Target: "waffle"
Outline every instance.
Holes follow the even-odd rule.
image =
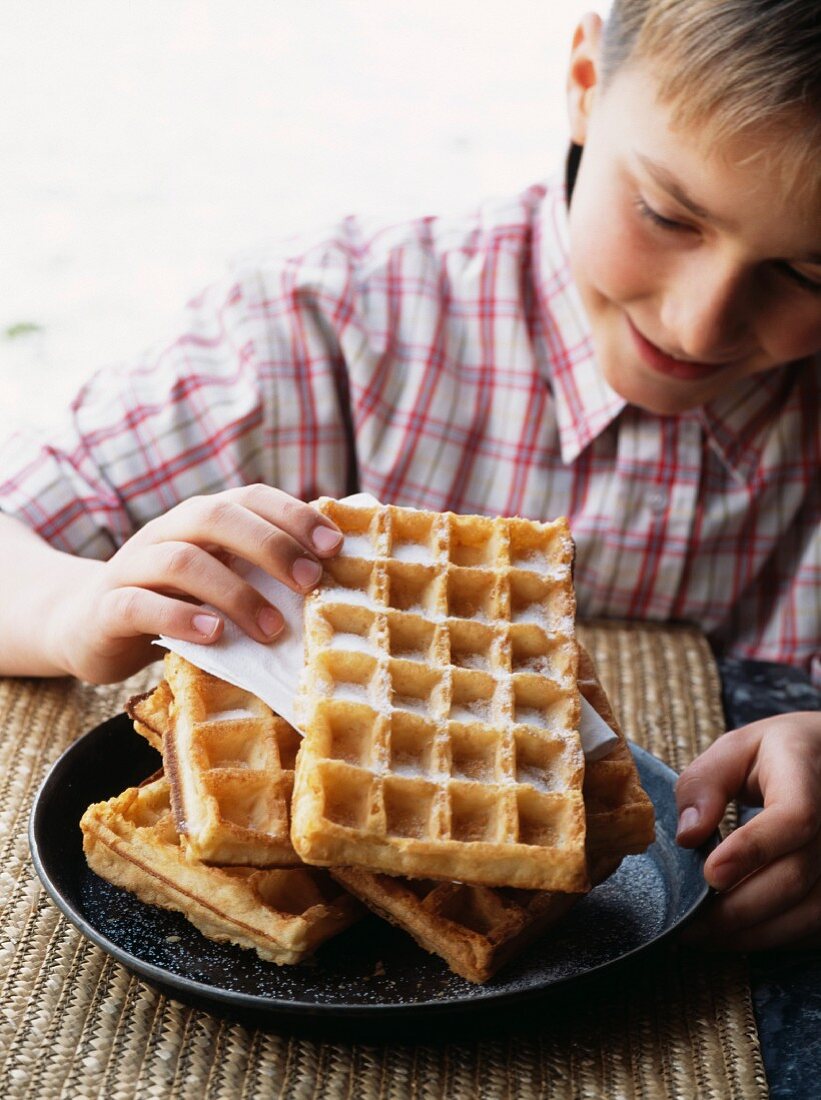
[[[406,931],[425,949],[442,957],[454,971],[474,982],[483,982],[561,917],[581,895],[509,890],[417,879],[396,878],[355,867],[331,868],[330,873],[344,888],[364,902],[370,910]],[[172,696],[167,684],[163,680],[152,692],[131,700],[127,708],[135,723],[135,728],[150,740],[161,739],[170,725],[169,707]]]
[[[578,901],[578,895],[545,891],[530,891],[391,877],[355,867],[332,868],[333,876],[371,909],[411,934],[423,948],[444,958],[452,970],[471,981],[484,982],[555,923]],[[640,784],[635,764],[587,653],[580,650],[580,684],[583,694],[619,735],[619,743],[608,757],[587,763],[584,786],[587,818],[587,855],[591,882],[596,886],[616,870],[624,855],[644,850],[654,839],[654,814],[652,804]]]
[[[171,695],[168,733],[162,740],[163,764],[169,781],[173,811],[185,853],[193,860],[221,865],[235,864],[265,867],[300,863],[289,837],[290,800],[293,788],[293,767],[300,739],[296,731],[255,696],[200,670],[174,653],[165,656],[165,675]],[[144,702],[143,711],[149,711],[151,704]],[[156,712],[150,713],[150,720],[156,722]]]
[[[411,934],[423,948],[441,956],[455,972],[474,982],[484,982],[555,923],[577,902],[579,895],[476,886],[420,879],[397,878],[350,866],[330,869],[335,879],[374,911]],[[615,871],[624,855],[644,850],[654,840],[653,806],[642,788],[633,759],[587,652],[579,649],[579,684],[583,694],[620,738],[608,757],[587,763],[583,785],[587,824],[587,854],[590,880],[595,886]],[[137,728],[144,723],[160,741],[169,726],[170,688],[162,681],[153,692],[130,701],[128,708]]]
[[[170,723],[170,711],[173,695],[167,681],[162,680],[153,690],[130,698],[126,704],[125,710],[133,722],[135,731],[145,738],[158,752],[162,753],[164,734]]]
[[[84,850],[89,866],[103,878],[136,894],[145,903],[181,912],[208,938],[255,949],[262,958],[280,964],[299,962],[329,938],[354,922],[363,913],[360,906],[324,872],[311,868],[262,869],[247,867],[218,868],[192,862],[182,852],[171,809],[169,783],[162,777],[137,788],[132,788],[115,798],[89,806],[81,821]]]
[[[426,512],[389,506],[357,507],[323,498],[317,505],[346,535],[341,555],[324,562],[323,580],[305,602],[306,661],[299,702],[304,741],[297,765],[291,831],[295,849],[307,864],[359,866],[395,875],[578,893],[589,888],[585,855],[584,762],[578,731],[577,649],[574,634],[573,545],[565,519],[549,523]]]
[[[642,853],[654,840],[654,813],[652,803],[643,788],[631,753],[590,656],[580,647],[579,670],[579,688],[587,700],[619,737],[619,741],[607,756],[587,763],[583,789],[587,818],[587,850],[589,859],[600,864],[613,857],[619,860],[625,855]]]

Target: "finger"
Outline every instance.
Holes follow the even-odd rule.
[[[290,535],[253,511],[230,499],[224,493],[212,498],[192,498],[163,517],[164,523],[157,525],[152,533],[154,543],[173,542],[193,544],[200,547],[216,545],[224,555],[226,551],[257,565],[296,592],[303,593],[315,586],[322,574],[322,567],[317,558]]]
[[[342,533],[334,522],[315,508],[274,487],[256,483],[209,496],[194,497],[183,503],[182,508],[190,508],[195,511],[218,509],[224,504],[233,504],[252,512],[289,536],[305,550],[320,557],[333,556],[340,549],[343,539]]]
[[[714,919],[712,914],[685,930],[681,937],[683,942],[697,943],[709,949],[747,951],[768,949],[781,947],[790,949],[821,946],[821,881],[817,881],[813,889],[796,905],[787,911],[746,928],[740,929],[714,927],[710,922]]]
[[[692,847],[703,843],[717,827],[723,816],[729,801],[744,789],[748,773],[754,763],[761,733],[751,726],[724,734],[684,769],[677,782],[675,792],[679,815],[676,840],[684,846]]]
[[[818,844],[814,843],[783,857],[749,877],[734,888],[718,896],[709,911],[704,916],[704,927],[711,935],[728,935],[737,930],[750,927],[776,917],[798,905],[815,887],[821,875]]]
[[[730,889],[761,868],[771,864],[788,853],[795,853],[807,844],[808,828],[802,823],[818,812],[812,804],[804,808],[794,805],[776,804],[766,808],[750,821],[730,834],[709,856],[704,868],[705,879],[718,890]]]
[[[821,831],[821,812],[816,793],[816,782],[810,768],[798,767],[796,759],[789,753],[772,753],[767,762],[767,778],[763,811],[729,835],[710,855],[705,865],[705,878],[718,889],[729,889],[760,868],[773,863],[783,855],[808,847],[817,853],[818,838]]]
[[[123,587],[112,591],[102,600],[101,615],[103,633],[112,638],[122,639],[143,636],[155,636],[161,634],[175,639],[207,644],[217,640],[223,632],[223,622],[219,615],[178,599],[138,587]]]
[[[320,556],[332,556],[340,549],[343,539],[342,533],[333,521],[315,508],[276,488],[261,484],[254,484],[230,491],[238,502],[288,534],[307,550]]]
[[[191,543],[164,542],[156,546],[145,547],[129,557],[126,581],[128,587],[139,587],[186,597],[194,597],[197,601],[211,605],[226,615],[251,637],[265,644],[281,632],[284,625],[283,616],[258,591],[211,554]]]

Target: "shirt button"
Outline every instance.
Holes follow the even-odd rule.
[[[668,494],[666,490],[660,488],[649,491],[646,496],[645,501],[647,506],[651,512],[657,515],[662,513],[666,509],[668,501]]]

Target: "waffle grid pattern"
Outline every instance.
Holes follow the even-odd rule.
[[[281,964],[297,963],[325,939],[351,924],[361,914],[358,904],[324,872],[308,867],[269,869],[246,867],[215,867],[193,862],[184,854],[172,814],[169,785],[163,776],[137,788],[131,788],[112,800],[91,805],[81,819],[86,857],[93,870],[112,882],[136,893],[143,901],[182,912],[206,936],[255,949],[262,958]]]
[[[565,520],[548,523],[421,512],[389,506],[363,509],[324,499],[318,505],[346,534],[342,554],[326,563],[324,581],[306,603],[306,672],[301,703],[306,740],[298,764],[292,838],[307,863],[353,863],[393,873],[579,892],[587,887],[584,856],[583,758],[578,733],[579,714],[572,578],[573,545]]]
[[[184,837],[184,848],[191,859],[218,864],[248,864],[256,866],[292,865],[300,862],[293,849],[289,831],[295,760],[301,739],[294,729],[253,694],[206,674],[172,652],[165,656],[165,675],[172,694],[170,727],[162,747],[164,766],[171,785],[171,797],[178,830]]]
[[[578,895],[549,891],[533,891],[394,877],[349,866],[331,869],[332,876],[372,909],[410,933],[422,947],[443,957],[454,971],[473,982],[486,982],[498,969],[559,920],[578,899]],[[644,850],[654,839],[654,808],[642,787],[632,756],[587,651],[579,649],[579,682],[582,693],[619,736],[619,742],[608,757],[588,762],[585,772],[584,793],[587,824],[586,852],[591,883],[596,886],[616,870],[625,854]]]
[[[579,897],[575,894],[470,885],[461,883],[394,877],[351,866],[330,868],[334,878],[375,912],[409,932],[423,947],[443,957],[452,969],[472,982],[483,982],[563,916]],[[584,791],[587,825],[587,856],[590,879],[594,885],[610,875],[626,853],[643,850],[653,839],[653,808],[638,779],[636,768],[588,654],[582,647],[579,652],[579,683],[582,693],[617,732],[620,742],[607,758],[589,762],[585,770]],[[149,721],[160,739],[170,726],[169,700],[173,698],[165,680],[150,694],[131,701],[129,710],[141,730]]]

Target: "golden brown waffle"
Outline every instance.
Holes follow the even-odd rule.
[[[372,909],[411,934],[423,948],[444,958],[453,971],[473,982],[484,982],[558,921],[579,899],[578,895],[544,891],[530,891],[398,878],[353,867],[340,867],[330,871],[337,880]],[[584,787],[587,817],[587,850],[590,879],[595,886],[615,871],[624,855],[644,850],[654,839],[654,810],[640,782],[635,764],[587,653],[580,650],[581,689],[588,700],[615,731],[620,739],[611,756],[587,763]]]
[[[588,889],[584,844],[583,759],[578,730],[577,650],[574,633],[573,543],[565,520],[549,523],[426,512],[389,506],[355,507],[323,498],[317,505],[346,535],[341,555],[325,562],[323,579],[305,604],[306,662],[300,705],[305,738],[297,765],[292,820],[293,845],[306,862],[322,865],[355,865],[398,875],[571,892]]]
[[[653,805],[642,786],[634,760],[589,654],[580,646],[579,665],[579,686],[583,695],[619,737],[619,742],[606,757],[587,763],[583,789],[587,818],[587,850],[589,859],[606,861],[609,856],[621,857],[643,851],[655,840]]]
[[[482,982],[557,920],[578,900],[579,895],[521,891],[392,877],[360,868],[346,867],[330,871],[336,880],[375,912],[407,931],[426,949],[441,956],[458,973],[472,981]],[[173,696],[163,680],[152,692],[132,699],[127,708],[139,733],[148,728],[149,740],[161,742],[170,725],[169,706]]]
[[[301,862],[292,847],[289,832],[290,800],[293,788],[294,763],[300,740],[298,733],[258,698],[194,667],[175,653],[165,655],[165,675],[171,694],[170,725],[162,747],[164,768],[169,781],[177,830],[182,834],[184,851],[193,860],[223,865],[283,866]]]
[[[580,895],[464,885],[459,883],[393,877],[354,867],[333,868],[330,873],[372,910],[410,933],[424,948],[443,957],[453,970],[473,982],[484,982],[567,913]],[[596,885],[615,871],[624,855],[644,850],[654,839],[654,809],[640,782],[634,761],[587,652],[579,649],[579,680],[582,693],[619,736],[619,742],[608,757],[586,764],[584,791],[587,825],[587,851],[590,881]],[[131,701],[128,712],[140,721],[149,722],[160,740],[170,724],[168,709],[171,693],[163,682],[151,693]]]
[[[164,734],[170,724],[170,710],[173,697],[167,681],[162,680],[153,690],[130,698],[126,703],[125,710],[133,722],[135,731],[145,738],[158,752],[162,753]]]
[[[171,810],[168,780],[162,777],[137,788],[132,788],[115,798],[89,806],[81,821],[84,851],[90,867],[103,878],[136,894],[145,903],[181,912],[208,938],[255,949],[262,958],[281,964],[298,962],[329,938],[350,925],[363,913],[361,907],[325,873],[312,868],[261,869],[248,867],[218,868],[190,861],[182,852]]]

